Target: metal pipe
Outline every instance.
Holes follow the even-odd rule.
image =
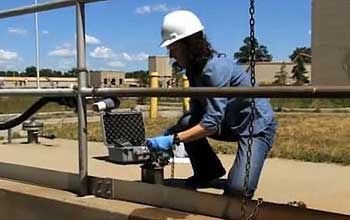
[[[36,67],[37,83],[37,87],[39,90],[40,86],[40,65],[39,48],[39,42],[38,25],[38,14],[36,11],[35,16],[35,35],[36,51]],[[37,0],[35,0],[35,5],[37,5]]]
[[[238,87],[216,88],[211,87],[173,88],[168,89],[164,88],[156,88],[158,89],[149,88],[81,88],[80,93],[85,96],[89,95],[100,96],[112,95],[120,97],[149,97],[153,96],[160,97],[199,97],[203,96],[214,97],[231,97],[235,96],[240,97],[259,97],[282,98],[350,98],[350,86],[343,86],[311,87],[310,86],[300,87],[294,86],[296,87],[257,87],[253,88],[245,87]],[[61,96],[70,97],[75,95],[76,90],[68,88],[56,88],[54,89],[0,89],[0,95],[13,96],[25,95],[32,96]]]
[[[0,97],[1,95],[8,96],[24,96],[22,95],[29,96],[55,96],[70,97],[74,96],[76,92],[74,89],[66,88],[63,89],[57,88],[53,89],[0,89]]]
[[[87,169],[88,165],[87,144],[87,126],[86,107],[85,96],[79,91],[87,86],[87,74],[85,58],[85,9],[84,4],[77,2],[76,5],[76,28],[77,42],[76,40],[77,48],[77,56],[78,78],[78,94],[77,99],[78,121],[78,128],[79,140],[78,138],[79,146],[79,168],[80,190],[80,196],[87,195],[88,191],[87,179],[88,175]]]
[[[101,95],[99,96],[112,95],[122,97],[148,97],[152,96],[163,97],[198,97],[202,96],[219,97],[259,97],[282,98],[350,98],[350,86],[329,86],[325,87],[297,86],[292,86],[290,87],[256,87],[252,88],[248,87],[233,87],[217,88],[209,87],[175,88],[165,89],[161,88],[157,89],[149,88],[94,88],[96,89],[89,88],[85,88],[80,91],[85,95]]]
[[[9,128],[8,131],[8,142],[6,143],[10,143],[8,144],[12,143],[12,128]]]
[[[70,6],[74,6],[78,2],[82,4],[90,3],[94,2],[103,1],[107,1],[105,0],[63,0],[59,1],[56,1],[38,4],[36,5],[31,5],[23,7],[8,10],[4,10],[0,11],[0,19],[2,18],[6,18],[16,16],[32,13],[37,12],[44,11],[61,8]]]

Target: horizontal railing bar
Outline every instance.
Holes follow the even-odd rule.
[[[64,88],[60,89],[61,88],[56,88],[54,89],[0,89],[0,96],[17,96],[21,95],[36,96],[70,96],[70,97],[75,95],[77,91],[73,89],[68,88]]]
[[[350,86],[327,86],[317,87],[307,86],[303,87],[297,86],[291,86],[289,87],[233,87],[217,88],[209,87],[175,88],[166,89],[164,88],[84,88],[80,91],[85,95],[102,96],[110,95],[122,97],[199,97],[205,96],[216,97],[259,97],[282,98],[350,98]]]
[[[6,18],[16,16],[32,13],[43,11],[45,11],[55,9],[76,5],[76,2],[87,3],[89,3],[101,1],[107,1],[105,0],[59,0],[61,1],[56,1],[44,3],[30,5],[28,6],[12,9],[0,11],[0,19],[2,18]]]
[[[306,86],[308,87],[300,87],[296,86],[294,87],[233,87],[219,88],[209,87],[175,88],[165,89],[167,88],[86,88],[81,89],[81,93],[86,96],[106,96],[111,95],[119,97],[199,97],[205,96],[210,97],[259,97],[282,98],[350,98],[350,86],[316,87]],[[63,89],[0,89],[0,95],[13,96],[23,95],[42,96],[55,96],[59,95],[64,96],[74,96],[78,91],[74,89],[65,88]]]

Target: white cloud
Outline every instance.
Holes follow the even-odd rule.
[[[20,28],[12,27],[8,27],[8,32],[11,33],[21,35],[25,35],[27,34],[27,30]]]
[[[135,55],[133,55],[133,60],[140,61],[147,60],[149,56],[149,55],[143,52],[139,53]]]
[[[128,62],[143,61],[147,59],[148,59],[148,54],[147,54],[143,52],[135,54],[131,54],[124,52],[119,53],[115,53],[112,49],[102,46],[97,46],[93,51],[89,53],[90,57],[98,59],[102,59],[106,61],[106,65],[110,67],[120,68],[125,67]]]
[[[76,55],[75,50],[67,48],[60,48],[62,49],[57,49],[53,51],[49,52],[49,56],[67,57],[71,57]]]
[[[87,34],[85,35],[86,39],[86,43],[92,45],[102,44],[101,43],[101,41],[97,38],[93,36],[87,35]]]
[[[46,30],[44,30],[43,29],[42,34],[47,35],[45,34],[49,34],[50,33]]]
[[[17,52],[8,51],[1,49],[0,50],[0,62],[9,61],[17,60],[19,57],[17,53]]]
[[[168,12],[170,10],[167,6],[166,4],[157,4],[159,5],[155,5],[152,7],[153,11],[158,12]]]
[[[110,61],[112,62],[108,62],[107,64],[112,67],[125,67],[125,64],[123,62],[119,61]]]
[[[310,36],[312,34],[312,30],[309,30],[308,33]]]
[[[121,53],[120,56],[120,58],[127,61],[132,61],[132,57],[127,53],[123,52],[125,53]]]
[[[143,6],[136,8],[135,12],[138,14],[144,14],[151,13],[151,6],[145,5],[147,6]]]
[[[50,56],[54,56],[67,58],[68,57],[72,57],[76,55],[76,51],[72,46],[70,43],[66,43],[61,47],[59,47],[52,51],[50,51],[48,55]]]
[[[102,47],[97,47],[93,50],[95,51],[90,52],[90,56],[94,58],[101,58],[106,59],[113,58],[115,56],[112,50],[112,49],[104,47],[105,46],[100,46]]]
[[[146,5],[139,7],[138,6],[135,10],[135,13],[140,14],[148,14],[154,12],[167,12],[172,11],[179,8],[179,7],[174,8],[170,8],[164,3],[165,4],[150,5]]]
[[[137,54],[129,54],[125,52],[119,54],[115,57],[119,60],[130,61],[142,61],[148,59],[148,57],[149,55],[143,52],[141,52]]]

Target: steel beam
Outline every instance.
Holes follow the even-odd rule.
[[[88,176],[88,193],[101,197],[150,205],[165,208],[227,219],[240,219],[240,214],[241,200],[237,198],[228,197],[220,195],[195,191],[156,184],[152,184],[91,176]],[[76,193],[80,193],[80,179],[78,174],[57,171],[0,162],[0,177],[39,185],[57,189],[66,190]],[[300,208],[283,204],[278,204],[265,201],[259,209],[256,220],[272,220],[270,219],[299,220],[330,220],[349,220],[350,216],[341,214],[324,211],[305,208]],[[248,201],[247,213],[250,213],[254,208],[256,204],[255,200]]]
[[[87,147],[88,143],[87,138],[87,124],[86,107],[85,96],[79,91],[87,86],[87,76],[85,50],[85,9],[84,4],[77,2],[76,5],[76,26],[77,40],[76,38],[77,46],[77,56],[78,78],[78,89],[77,100],[78,122],[78,127],[79,163],[79,169],[80,189],[79,194],[82,196],[88,193],[87,179],[88,175],[88,158]]]
[[[0,97],[1,95],[6,96],[24,96],[22,95],[29,96],[55,96],[70,97],[75,95],[76,91],[77,90],[67,88],[63,89],[56,88],[54,89],[0,89]]]
[[[161,97],[199,97],[203,96],[214,97],[259,97],[282,98],[350,98],[350,87],[346,86],[338,86],[334,87],[258,87],[254,88],[244,87],[231,87],[223,88],[203,87],[189,88],[185,89],[181,88],[173,88],[169,89],[159,88],[160,89],[145,88],[81,88],[81,94],[85,96],[89,95],[96,96],[104,96],[111,95],[119,97],[148,97],[152,96]],[[35,96],[74,96],[77,92],[75,89],[65,89],[0,89],[0,95],[11,96],[18,96],[22,95]]]
[[[150,88],[85,88],[80,91],[86,95],[94,95],[101,96],[112,95],[122,97],[164,97],[199,97],[203,96],[218,97],[259,97],[282,98],[350,98],[350,86],[344,86],[322,87],[302,86],[292,86],[288,87],[253,87],[255,88],[247,87],[226,87],[222,88],[204,87],[180,88],[163,89],[165,88],[154,89]]]
[[[101,1],[107,1],[105,0],[62,0],[58,1],[55,1],[37,4],[35,4],[23,7],[7,10],[0,11],[0,19],[3,18],[13,17],[16,16],[28,14],[38,12],[56,9],[71,6],[75,6],[77,2],[79,2],[83,4]]]
[[[177,88],[166,89],[162,88],[155,89],[149,88],[88,88],[84,87],[80,88],[81,94],[85,96],[89,95],[96,96],[104,96],[111,95],[119,97],[199,97],[203,96],[214,97],[259,97],[282,98],[350,98],[350,86],[316,87],[307,86],[303,87],[294,87],[257,87],[253,88],[247,87],[231,87],[219,88],[207,87]],[[66,88],[68,89],[0,89],[0,95],[13,96],[25,95],[40,96],[55,96],[59,95],[64,96],[72,96],[76,94],[76,90]],[[85,76],[81,83],[85,83],[87,77]],[[83,74],[85,75],[86,70],[82,69]]]

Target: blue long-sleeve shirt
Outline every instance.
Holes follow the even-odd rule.
[[[222,126],[229,127],[235,134],[242,135],[248,135],[249,116],[251,111],[250,108],[250,104],[251,98],[233,97],[193,97],[190,102],[191,110],[194,114],[199,114],[203,117],[199,123],[207,129],[213,130],[220,135]],[[186,73],[189,79],[190,85],[193,87],[218,87],[251,86],[250,79],[250,74],[245,71],[232,60],[234,59],[223,56],[214,55],[213,58],[209,59],[201,74],[194,75],[190,73]],[[268,99],[264,98],[255,98],[256,106],[254,121],[254,135],[265,129],[269,123],[273,120],[274,113]]]

